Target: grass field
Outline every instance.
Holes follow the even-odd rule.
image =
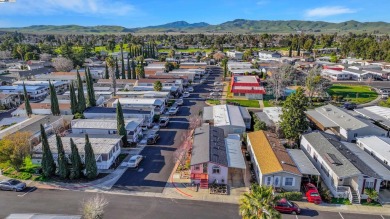
[[[219,105],[221,103],[220,100],[206,100],[206,103],[213,105]]]
[[[226,99],[227,103],[237,103],[241,105],[239,106],[254,108],[260,108],[259,101],[257,100],[249,100],[233,99]]]
[[[371,90],[371,88],[367,86],[353,85],[334,85],[328,90],[328,94],[333,97],[334,96],[343,96],[345,100],[359,104],[366,103],[371,101],[375,99],[378,95],[374,90]]]

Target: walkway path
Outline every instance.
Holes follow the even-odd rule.
[[[361,108],[371,106],[377,105],[382,98],[380,93],[379,89],[373,87],[371,88],[375,89],[376,93],[378,94],[377,98],[367,103],[357,105],[358,108]]]

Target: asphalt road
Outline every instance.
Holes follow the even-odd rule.
[[[112,190],[121,190],[143,192],[149,192],[162,193],[165,186],[173,169],[175,161],[175,151],[180,145],[183,139],[183,133],[189,128],[188,118],[193,115],[198,115],[205,105],[204,100],[198,98],[206,92],[212,82],[196,86],[194,91],[189,98],[185,98],[183,105],[179,109],[177,115],[170,117],[170,121],[167,127],[160,129],[159,133],[161,137],[158,141],[156,145],[147,145],[140,154],[145,157],[145,158],[137,169],[128,169],[115,184],[112,188]],[[214,77],[210,80],[213,81]]]
[[[105,214],[104,218],[113,219],[126,219],[165,218],[170,219],[195,218],[206,219],[221,218],[228,219],[239,218],[237,205],[205,202],[170,199],[166,199],[151,197],[143,197],[120,195],[112,195],[104,194],[104,197],[110,202],[105,209]],[[15,213],[33,213],[56,214],[62,214],[79,215],[82,202],[92,196],[97,195],[94,193],[87,193],[67,191],[49,190],[37,190],[22,196],[17,195],[24,195],[21,193],[0,191],[0,218],[4,218],[10,214]]]
[[[166,199],[162,198],[104,194],[103,196],[110,202],[105,209],[105,213],[104,218],[122,219],[142,219],[146,218],[179,219],[185,218],[190,219],[194,218],[207,219],[237,219],[241,217],[238,214],[238,205],[232,204],[172,199]],[[96,195],[96,193],[38,189],[29,193],[20,192],[0,191],[0,218],[4,218],[13,213],[31,213],[54,214],[60,214],[79,215],[83,201]],[[281,218],[292,219],[306,218],[327,219],[390,219],[390,216],[380,215],[369,215],[333,212],[320,212],[312,210],[303,209],[301,215],[295,215],[283,214]]]

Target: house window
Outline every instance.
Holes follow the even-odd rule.
[[[388,165],[388,163],[385,159],[384,162],[383,160],[384,164]]]
[[[212,171],[213,174],[219,174],[220,173],[220,169],[219,166],[213,166]]]
[[[266,185],[271,185],[272,183],[272,177],[267,177],[266,180]]]
[[[354,137],[357,137],[358,135],[358,133],[354,133]]]
[[[286,177],[288,178],[285,178],[285,186],[293,186],[293,183],[294,179],[290,177]]]
[[[195,168],[195,170],[200,170],[200,169],[199,165],[196,165]]]
[[[372,182],[366,181],[365,184],[365,188],[374,188],[374,182]]]

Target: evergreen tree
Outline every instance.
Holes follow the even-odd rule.
[[[290,46],[289,51],[289,57],[292,57],[292,46]]]
[[[134,60],[134,59],[133,57],[131,64],[132,71],[131,69],[132,76],[132,79],[136,79],[136,66]]]
[[[105,72],[104,79],[109,79],[109,72],[107,64],[105,66]]]
[[[29,101],[29,96],[28,96],[24,82],[23,83],[23,90],[24,94],[25,108],[27,116],[30,117],[32,113],[32,109]]]
[[[127,144],[127,132],[126,132],[124,119],[123,112],[120,102],[118,101],[117,107],[116,107],[117,125],[117,130],[118,134],[123,136],[122,140],[125,147]]]
[[[56,135],[56,139],[58,154],[57,162],[58,164],[58,175],[63,179],[64,179],[68,178],[69,174],[68,164],[68,160],[66,156],[65,157],[65,152],[63,146],[61,138],[59,135]]]
[[[299,139],[301,134],[308,129],[308,123],[306,120],[306,116],[305,112],[307,108],[308,104],[308,100],[304,93],[304,91],[302,88],[298,88],[295,93],[294,93],[287,98],[283,105],[281,119],[280,127],[285,137],[295,143],[297,143]]]
[[[78,106],[77,99],[74,86],[73,81],[70,84],[70,94],[71,110],[72,114],[75,115],[78,111]]]
[[[300,56],[300,44],[298,44],[297,51],[297,56]]]
[[[124,60],[123,49],[123,45],[122,41],[120,45],[121,51],[121,73],[122,79],[126,79],[125,66]]]
[[[154,91],[158,91],[158,92],[162,90],[162,85],[161,81],[157,80],[159,81],[155,81],[154,84]]]
[[[87,94],[87,106],[90,107],[96,106],[96,102],[94,90],[93,83],[92,74],[91,76],[90,70],[91,69],[87,68],[86,72],[86,76]]]
[[[131,70],[130,61],[130,57],[128,54],[127,59],[127,79],[132,79]]]
[[[72,172],[71,170],[70,177],[72,179],[77,179],[81,177],[82,173],[82,164],[81,159],[79,154],[78,149],[72,138],[70,138],[71,154],[70,161],[71,159]]]
[[[117,56],[115,59],[115,75],[116,79],[119,79],[120,77],[119,66]]]
[[[86,177],[89,179],[94,179],[98,175],[96,162],[94,152],[90,142],[89,139],[88,135],[86,133],[85,138],[85,161]]]
[[[51,109],[52,115],[60,115],[60,112],[58,100],[56,92],[54,85],[49,82],[50,97],[51,103]]]
[[[78,113],[83,113],[86,107],[86,102],[84,94],[83,81],[82,82],[78,69],[77,71],[77,75],[78,91],[78,109]]]
[[[52,153],[49,146],[45,130],[42,124],[40,126],[41,133],[42,147],[42,159],[41,161],[42,173],[45,177],[49,177],[53,175],[54,174],[56,169],[56,165],[55,165]]]

